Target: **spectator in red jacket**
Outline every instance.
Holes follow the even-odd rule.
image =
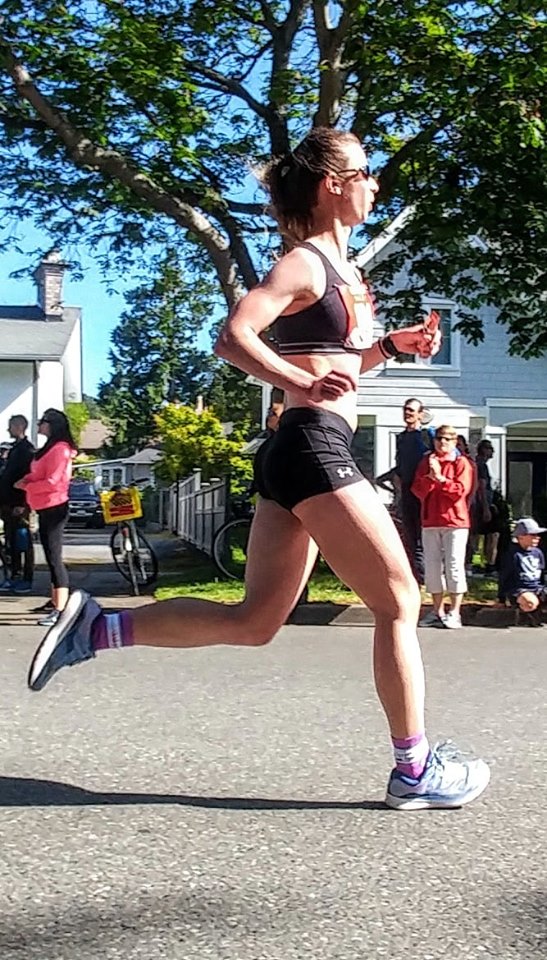
[[[467,457],[458,455],[456,448],[457,434],[454,428],[448,425],[442,425],[435,430],[434,451],[424,456],[418,466],[411,490],[421,502],[421,508],[425,569],[425,584],[433,599],[433,610],[420,621],[421,626],[443,626],[452,629],[461,627],[461,603],[467,588],[465,569],[465,555],[470,526],[469,497],[473,487],[474,478],[473,469]],[[445,613],[444,600],[445,587],[450,595],[451,605],[449,613]]]
[[[51,408],[45,411],[38,423],[38,433],[46,437],[46,443],[36,452],[28,474],[14,485],[25,492],[29,506],[38,513],[40,538],[51,577],[51,604],[47,605],[48,611],[44,619],[38,622],[43,626],[53,626],[68,601],[69,589],[68,573],[62,559],[63,534],[68,514],[69,485],[72,474],[72,462],[76,449],[71,433],[68,420],[62,411]]]

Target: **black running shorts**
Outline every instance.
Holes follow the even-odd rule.
[[[353,430],[342,417],[331,412],[312,408],[292,408],[282,414],[277,432],[263,444],[255,461],[254,487],[263,498],[275,501],[287,510],[291,510],[299,503],[315,495],[336,490],[364,479],[352,456],[350,448],[353,437]]]

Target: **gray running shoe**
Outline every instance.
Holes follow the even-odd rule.
[[[91,644],[91,626],[101,612],[101,608],[89,594],[81,590],[76,590],[71,595],[66,607],[57,621],[49,630],[35,653],[28,675],[28,685],[31,690],[38,691],[42,689],[56,672],[63,666],[71,666],[96,656]]]
[[[415,780],[400,773],[396,768],[392,771],[388,785],[385,802],[390,808],[414,810],[436,808],[458,808],[476,799],[487,788],[490,778],[490,770],[486,763],[480,759],[466,760],[460,757],[453,744],[449,742],[436,745],[431,751],[424,772],[419,780]]]

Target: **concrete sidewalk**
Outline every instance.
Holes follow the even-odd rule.
[[[128,584],[117,571],[113,564],[107,532],[97,535],[97,542],[76,543],[73,539],[64,548],[65,560],[70,571],[71,587],[86,590],[94,595],[105,608],[113,609],[138,607],[153,602],[156,583],[140,597],[134,597]],[[360,604],[341,604],[313,602],[297,607],[289,619],[290,624],[304,626],[373,626],[374,620],[369,608]],[[33,593],[22,597],[8,596],[0,598],[0,622],[14,622],[20,618],[30,617],[29,622],[34,622],[34,616],[28,612],[49,595],[49,579],[41,547],[36,544],[36,570]],[[507,629],[515,626],[515,611],[491,604],[465,603],[462,612],[464,626]],[[176,536],[165,533],[146,534],[159,558],[161,584],[162,566],[171,574],[177,569],[177,558],[187,560],[190,549]]]
[[[118,573],[114,565],[107,535],[97,534],[97,542],[74,543],[72,537],[64,548],[64,559],[69,570],[71,589],[84,589],[91,593],[107,608],[130,608],[153,602],[153,593],[157,583],[152,585],[142,596],[133,597],[129,583]],[[50,592],[50,581],[41,546],[35,544],[36,569],[32,593],[20,597],[7,595],[0,597],[0,622],[14,622],[18,619],[29,617],[29,622],[34,622],[36,616],[28,612],[47,598]],[[146,535],[158,557],[161,577],[162,565],[172,569],[178,555],[188,551],[178,538],[170,534]]]

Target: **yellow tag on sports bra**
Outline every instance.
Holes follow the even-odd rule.
[[[337,287],[346,310],[347,324],[345,344],[349,347],[359,350],[368,348],[372,345],[373,339],[374,304],[368,287],[363,284]]]

